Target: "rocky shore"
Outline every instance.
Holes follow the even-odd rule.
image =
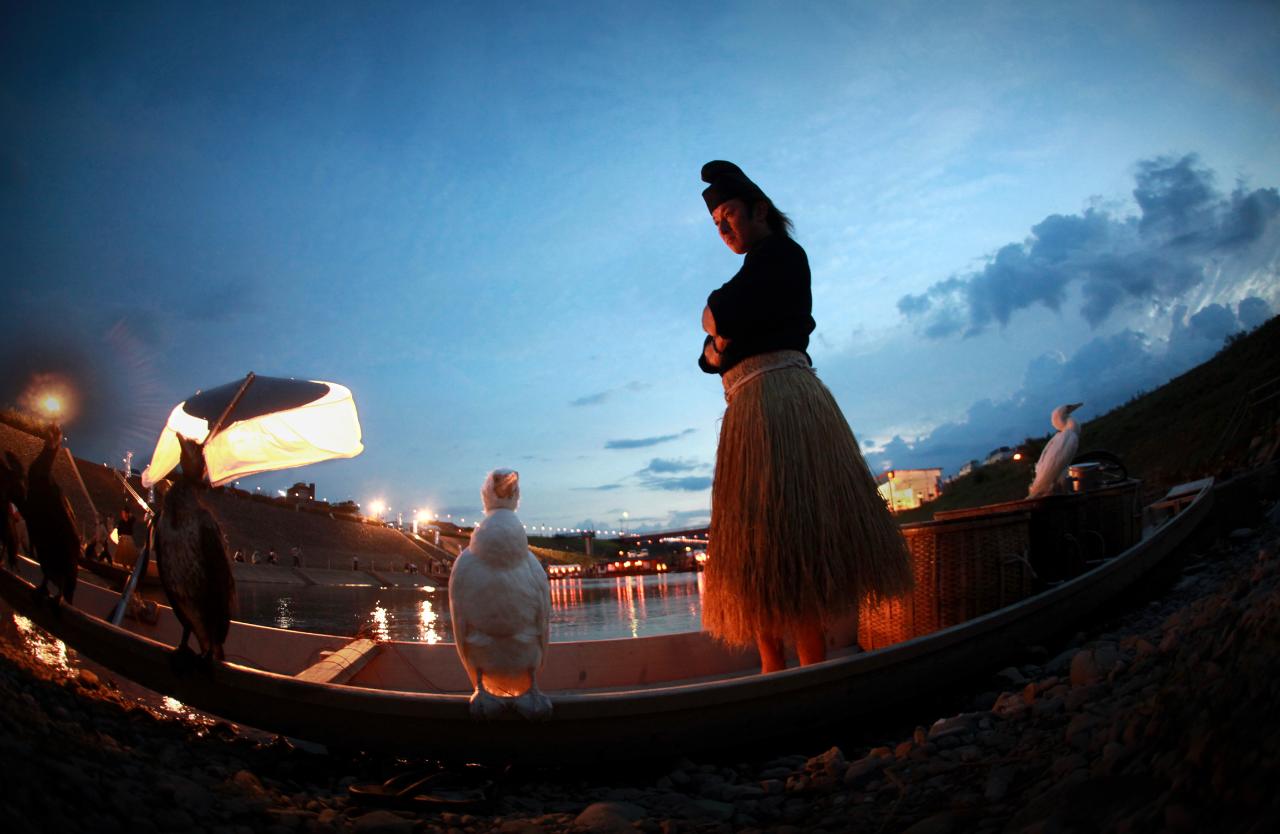
[[[5,782],[0,817],[5,831],[153,832],[362,832],[603,832],[852,831],[945,834],[952,832],[1268,832],[1280,829],[1280,507],[1272,506],[1267,523],[1182,554],[1181,571],[1151,599],[1025,665],[1001,670],[963,713],[920,717],[915,731],[842,749],[804,750],[763,761],[683,761],[611,776],[609,769],[511,772],[495,807],[483,813],[372,809],[350,800],[349,785],[379,782],[415,763],[381,757],[338,756],[199,716],[183,715],[59,652],[57,645],[21,631],[6,611],[0,651],[0,754]]]

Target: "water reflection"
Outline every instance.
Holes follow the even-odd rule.
[[[288,596],[279,598],[276,609],[275,626],[282,629],[293,629],[294,619],[291,609],[292,601],[292,597]]]
[[[438,617],[430,600],[422,600],[419,607],[419,622],[416,640],[432,644],[440,643],[441,639],[436,627]]]
[[[432,643],[453,641],[446,589],[306,586],[281,593],[281,588],[263,583],[243,583],[238,589],[240,608],[239,620],[305,631],[346,635],[364,634],[379,640],[406,640]],[[699,630],[703,577],[701,573],[665,573],[645,576],[558,579],[551,583],[551,639],[556,642],[645,636]]]
[[[391,632],[389,626],[391,617],[387,608],[383,606],[379,599],[370,615],[370,624],[372,627],[372,638],[378,641],[385,641],[391,639]]]

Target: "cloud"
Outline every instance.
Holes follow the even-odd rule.
[[[928,338],[939,339],[957,335],[974,336],[995,325],[1006,326],[1013,315],[1036,304],[1059,312],[1072,285],[1079,285],[1083,300],[1079,313],[1095,328],[1127,301],[1151,301],[1168,307],[1209,276],[1229,267],[1242,271],[1262,268],[1274,281],[1277,236],[1268,234],[1280,217],[1280,195],[1274,187],[1247,191],[1242,184],[1227,196],[1215,189],[1213,172],[1201,166],[1195,153],[1177,159],[1162,157],[1138,163],[1133,194],[1140,213],[1135,217],[1119,217],[1104,209],[1090,208],[1077,215],[1050,215],[1034,226],[1025,242],[1002,245],[979,271],[938,281],[920,294],[902,296],[896,306]],[[1271,256],[1254,265],[1258,248],[1268,249]]]
[[[694,492],[709,489],[712,481],[710,475],[678,474],[711,470],[711,465],[688,459],[674,459],[652,458],[647,466],[620,482],[595,486],[574,488],[580,491],[609,491],[619,489],[630,484],[652,491],[669,492],[687,491]]]
[[[648,489],[658,491],[701,491],[711,488],[712,478],[708,476],[685,476],[681,477],[661,478],[648,478],[642,484]]]
[[[695,510],[672,511],[665,520],[661,527],[666,530],[686,528],[708,526],[710,519],[710,509],[693,509]]]
[[[643,487],[650,490],[661,491],[702,491],[710,488],[712,479],[709,475],[683,475],[674,473],[686,473],[700,470],[709,471],[712,466],[689,459],[673,459],[653,458],[645,468],[636,473]]]
[[[652,446],[671,441],[695,432],[695,428],[688,428],[678,433],[644,438],[628,439],[618,439],[606,441],[604,448],[616,450],[642,448]]]
[[[653,458],[643,472],[653,473],[665,473],[690,471],[706,466],[693,460],[685,459],[671,459]]]
[[[1217,353],[1229,336],[1254,327],[1272,313],[1268,303],[1253,296],[1239,303],[1239,313],[1224,305],[1212,304],[1189,316],[1187,307],[1179,305],[1170,312],[1171,325],[1168,338],[1156,340],[1129,328],[1108,336],[1091,339],[1070,357],[1057,353],[1045,353],[1029,361],[1021,387],[1007,398],[979,400],[970,405],[962,419],[943,423],[925,435],[910,440],[896,436],[879,448],[867,448],[866,457],[873,470],[939,466],[952,473],[970,459],[982,459],[991,448],[1018,443],[1025,437],[1043,436],[1051,431],[1049,415],[1056,406],[1069,402],[1084,402],[1083,420],[1098,416],[1131,399],[1137,392],[1154,388]]]
[[[1255,296],[1251,296],[1242,300],[1238,306],[1238,317],[1242,326],[1249,330],[1257,328],[1273,314],[1266,301]]]
[[[601,404],[609,399],[617,392],[624,391],[635,393],[649,389],[651,384],[637,381],[632,381],[620,387],[582,396],[570,402],[571,406],[578,407]]]
[[[599,404],[607,400],[610,395],[611,391],[604,391],[593,394],[587,395],[571,401],[570,405],[576,407]]]

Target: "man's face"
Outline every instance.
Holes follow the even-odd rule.
[[[760,231],[764,222],[754,220],[750,211],[742,199],[732,199],[722,203],[712,211],[712,218],[724,243],[736,254],[745,254],[761,235]]]

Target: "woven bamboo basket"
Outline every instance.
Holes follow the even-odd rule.
[[[1023,599],[1032,592],[1031,570],[1028,562],[1030,514],[1025,512],[1006,512],[979,518],[924,522],[901,527],[911,555],[915,587],[909,596],[890,600],[875,606],[864,606],[859,614],[858,643],[866,650],[877,649],[960,623]]]
[[[1038,590],[1078,576],[1098,561],[1115,556],[1137,543],[1141,535],[1141,481],[1129,479],[1116,484],[1086,492],[1071,493],[936,513],[934,521],[952,521],[983,518],[1000,513],[1025,512],[1030,514],[1030,562]]]

